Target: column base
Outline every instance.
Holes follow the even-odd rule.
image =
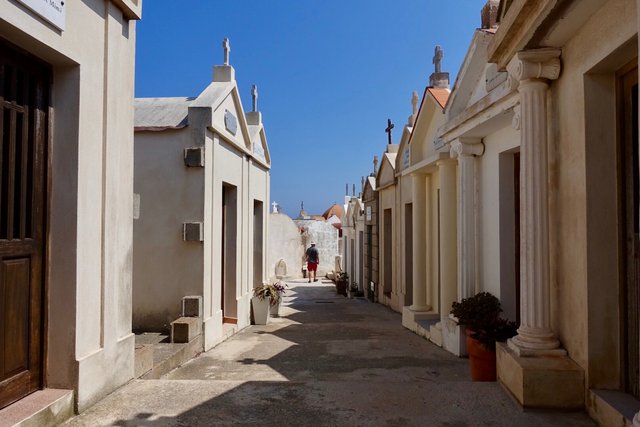
[[[509,339],[507,343],[510,349],[519,357],[543,357],[547,356],[556,357],[562,357],[567,356],[566,350],[562,348],[546,349],[532,349],[524,348],[518,345],[513,339]]]
[[[436,345],[440,347],[444,346],[443,345],[443,339],[442,326],[441,322],[437,322],[434,326],[430,326],[429,333],[429,340]]]
[[[449,352],[459,357],[467,356],[466,338],[464,326],[459,325],[457,321],[449,317],[441,319],[440,323],[442,331],[442,347]]]
[[[567,356],[553,357],[520,357],[507,345],[503,343],[496,343],[497,367],[497,379],[516,399],[524,408],[565,409],[582,409],[584,405],[584,370]]]

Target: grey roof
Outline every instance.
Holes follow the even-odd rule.
[[[195,97],[173,97],[169,98],[136,98],[134,101],[135,112],[134,123],[136,130],[152,130],[175,129],[183,128],[188,125],[188,107]]]

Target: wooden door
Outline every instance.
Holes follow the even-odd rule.
[[[640,326],[639,322],[640,298],[640,251],[639,242],[640,231],[639,214],[640,193],[639,184],[640,174],[638,140],[638,74],[637,63],[633,62],[618,74],[620,154],[621,210],[621,240],[624,257],[623,261],[624,269],[622,296],[623,354],[622,366],[625,391],[640,399]]]
[[[50,74],[48,66],[0,41],[0,408],[9,404],[42,387],[43,365],[43,299],[44,291],[43,268],[45,232],[45,205],[46,155]]]

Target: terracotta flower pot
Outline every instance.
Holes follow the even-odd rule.
[[[496,352],[489,349],[480,342],[471,336],[474,332],[466,329],[466,341],[470,367],[471,377],[473,381],[496,381]]]

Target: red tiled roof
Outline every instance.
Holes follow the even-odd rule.
[[[323,213],[322,218],[323,216],[325,220],[326,219],[330,218],[332,215],[336,215],[338,218],[342,218],[344,211],[343,206],[342,206],[338,204],[334,204]]]
[[[444,108],[446,104],[450,94],[450,90],[445,88],[436,88],[430,87],[426,89],[434,98],[442,108]]]

